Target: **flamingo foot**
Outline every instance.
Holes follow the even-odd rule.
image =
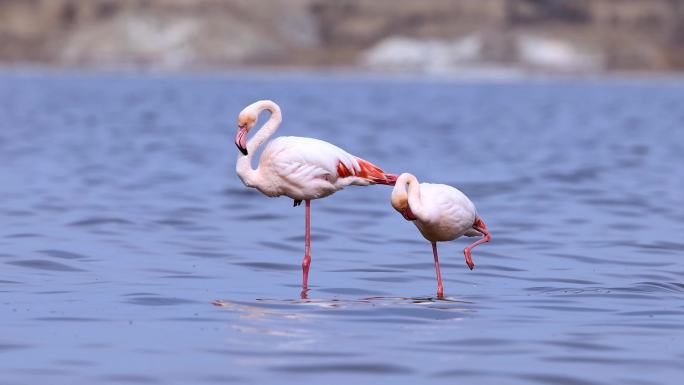
[[[441,286],[442,285],[438,286],[437,294],[437,298],[441,300],[442,299],[444,299],[443,287]]]
[[[472,260],[471,252],[469,248],[468,247],[464,249],[464,253],[467,266],[468,266],[471,271],[474,269],[474,263]]]
[[[483,220],[478,217],[475,221],[472,228],[481,233],[485,237],[478,240],[473,243],[465,248],[464,251],[466,262],[471,271],[475,267],[471,257],[471,249],[476,246],[483,243],[489,242],[492,239]]]

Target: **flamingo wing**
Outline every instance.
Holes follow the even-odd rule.
[[[425,206],[430,212],[435,221],[447,223],[455,228],[460,232],[470,228],[477,216],[477,212],[475,207],[468,197],[459,190],[451,186],[441,184],[421,183],[421,197]]]
[[[318,139],[298,137],[280,137],[270,143],[267,149],[269,156],[277,162],[274,169],[280,177],[297,184],[305,183],[314,179],[322,179],[334,184],[341,180],[343,185],[355,184],[364,185],[379,183],[389,183],[392,176],[387,176],[380,168],[365,160],[356,157],[330,143]]]

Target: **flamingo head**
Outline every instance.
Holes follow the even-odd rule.
[[[395,210],[399,212],[407,221],[413,221],[418,219],[411,209],[411,207],[409,203],[407,187],[418,183],[417,179],[412,175],[408,173],[402,173],[397,179],[391,195],[391,204]],[[419,191],[414,190],[414,194]]]
[[[407,221],[412,221],[417,219],[411,210],[406,193],[402,194],[392,194],[391,203],[394,209],[400,213]]]
[[[258,115],[252,111],[246,109],[241,112],[238,117],[238,127],[237,132],[235,138],[235,144],[242,154],[246,156],[248,154],[247,147],[247,138],[248,134],[251,129],[256,123]]]

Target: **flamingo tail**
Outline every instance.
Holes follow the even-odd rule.
[[[475,220],[473,224],[473,228],[474,228],[484,235],[486,237],[490,237],[489,233],[485,224],[481,217],[478,216]]]
[[[379,182],[377,183],[379,184],[383,184],[393,186],[395,185],[398,178],[398,175],[396,174],[392,174],[386,173],[385,175],[384,173],[385,181]]]
[[[374,184],[395,185],[398,175],[385,173],[381,168],[363,159],[356,157],[356,160],[359,165],[360,170],[356,172],[348,169],[342,162],[338,162],[337,171],[339,177],[348,177],[353,176],[365,179]]]

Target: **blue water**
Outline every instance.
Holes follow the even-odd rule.
[[[476,384],[680,384],[684,375],[684,85],[682,81],[562,80],[490,82],[416,79],[374,80],[365,77],[312,75],[163,75],[31,73],[5,72],[0,74],[0,378],[2,385],[139,383],[162,384],[275,383]],[[312,261],[309,300],[299,299],[300,264],[303,253],[304,209],[286,198],[269,199],[243,186],[235,174],[235,116],[245,105],[265,97],[279,102],[285,119],[277,135],[312,136],[332,142],[393,172],[411,171],[423,181],[453,184],[471,197],[492,233],[493,242],[474,248],[475,271],[468,271],[461,251],[470,238],[439,245],[446,300],[434,300],[436,286],[430,244],[389,205],[389,186],[352,187],[312,204]]]

